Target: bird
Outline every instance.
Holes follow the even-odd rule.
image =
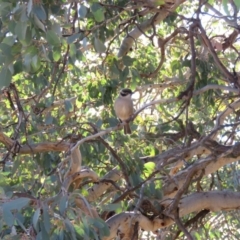
[[[127,120],[131,117],[134,111],[133,104],[131,97],[133,93],[131,89],[125,88],[120,91],[119,95],[115,101],[114,105],[114,109],[117,117],[119,118],[121,122],[126,122],[126,124],[124,126],[124,134],[131,134],[131,131],[129,123],[125,121]]]

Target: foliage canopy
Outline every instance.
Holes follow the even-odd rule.
[[[91,239],[137,239],[143,235],[148,239],[217,239],[239,239],[239,181],[240,171],[238,166],[239,150],[240,85],[239,70],[239,0],[207,1],[167,0],[131,1],[120,0],[96,1],[36,0],[17,1],[13,0],[0,0],[0,120],[0,152],[1,156],[0,189],[0,239],[9,239]],[[134,92],[133,97],[135,112],[131,119],[132,136],[123,135],[121,129],[125,123],[118,124],[113,108],[113,103],[121,88],[131,88]]]

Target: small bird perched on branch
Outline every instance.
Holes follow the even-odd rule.
[[[115,101],[114,105],[114,109],[117,116],[120,120],[122,122],[126,122],[132,115],[134,111],[133,104],[131,97],[133,93],[130,88],[129,90],[126,88],[121,90],[118,97]],[[131,134],[131,130],[128,121],[124,126],[124,134]]]

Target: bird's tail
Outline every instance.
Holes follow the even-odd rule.
[[[129,123],[126,123],[124,126],[124,134],[131,134],[131,131]]]

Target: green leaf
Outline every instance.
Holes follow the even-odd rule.
[[[26,67],[26,71],[31,71],[31,59],[32,59],[30,55],[28,54],[26,54],[23,59],[24,66]]]
[[[80,225],[74,225],[75,231],[76,231],[78,235],[83,236],[84,234],[84,230],[82,225],[78,226]]]
[[[132,58],[128,56],[125,56],[121,59],[123,60],[123,64],[126,66],[131,66],[133,63],[135,59]]]
[[[29,0],[27,6],[27,13],[28,17],[31,12],[33,7],[33,2],[32,1],[34,0]]]
[[[223,8],[226,14],[229,15],[230,15],[230,13],[228,7],[228,0],[223,0],[222,2]]]
[[[46,225],[44,221],[45,220],[41,221],[40,222],[41,235],[42,235],[40,239],[42,240],[46,239],[50,239],[49,233],[47,232],[45,227]],[[50,225],[50,222],[49,223]]]
[[[236,5],[239,11],[240,8],[240,0],[234,0],[235,5]]]
[[[71,112],[73,109],[72,103],[70,101],[66,100],[64,102],[65,108],[67,112]]]
[[[91,10],[95,19],[97,22],[101,22],[104,21],[105,17],[104,15],[105,9],[98,3],[93,3],[91,7]]]
[[[61,26],[59,23],[54,22],[51,29],[60,37],[62,37]]]
[[[108,118],[104,120],[107,121],[109,123],[110,127],[114,127],[115,126],[120,122],[116,119],[118,118]]]
[[[25,38],[26,39],[21,40],[21,43],[25,45],[29,45],[31,43],[32,39],[32,32],[30,28],[31,27],[27,27]]]
[[[98,3],[96,2],[92,4],[91,7],[91,11],[94,12],[95,12],[102,8],[102,6]]]
[[[49,211],[48,206],[44,205],[43,210],[43,220],[45,229],[47,232],[48,233],[50,232],[51,226]]]
[[[106,47],[105,46],[99,39],[95,37],[94,41],[94,45],[95,49],[98,53],[104,53],[106,51]]]
[[[95,218],[93,219],[89,219],[89,223],[90,222],[98,229],[100,229],[104,227],[105,225],[105,223],[104,222],[99,219],[101,218]]]
[[[5,193],[4,189],[1,187],[0,188],[0,198],[4,198],[6,196]]]
[[[9,208],[5,207],[3,207],[2,209],[3,213],[2,211],[3,214],[3,218],[7,225],[10,227],[12,226],[14,222],[14,218],[12,213]]]
[[[39,28],[44,32],[46,32],[44,24],[43,24],[38,18],[34,13],[34,22],[38,28]]]
[[[100,236],[102,237],[111,235],[110,234],[110,230],[108,226],[107,225],[106,223],[105,226],[103,229],[100,229]]]
[[[64,240],[64,230],[60,230],[60,231],[57,238],[55,239],[60,240]]]
[[[82,50],[77,50],[76,56],[77,60],[82,61],[84,60],[84,57],[81,51]]]
[[[69,219],[66,218],[64,221],[66,228],[70,233],[71,235],[71,239],[76,240],[78,240],[76,238],[76,234],[74,228],[72,224],[69,220]]]
[[[41,65],[40,62],[38,55],[36,55],[33,57],[32,58],[31,64],[33,68],[35,71],[39,69]]]
[[[116,203],[112,204],[109,204],[102,206],[102,210],[106,211],[110,211],[108,212],[113,211],[117,211],[115,210],[120,209],[122,205],[120,204],[122,203]]]
[[[88,10],[88,8],[83,5],[81,5],[78,12],[79,13],[79,17],[83,19],[84,18],[86,17]]]
[[[155,163],[153,162],[147,162],[149,163],[145,163],[144,166],[144,170],[142,175],[140,176],[145,179],[146,178],[150,176],[154,170],[155,168]]]
[[[121,81],[123,81],[124,82],[127,78],[129,74],[129,68],[127,67],[126,66],[122,72],[121,71],[120,77]]]
[[[49,44],[55,46],[59,46],[61,42],[58,35],[52,30],[50,30],[46,33],[46,37]]]
[[[24,231],[25,229],[25,228],[23,224],[24,220],[24,217],[22,215],[16,214],[15,217],[17,223]]]
[[[10,2],[5,2],[1,1],[0,8],[0,14],[2,18],[4,17],[11,12],[12,3]]]
[[[76,33],[78,34],[74,34],[68,37],[67,39],[67,43],[70,44],[74,42],[75,40],[79,39],[82,34],[80,33]]]
[[[47,19],[47,16],[45,11],[42,5],[34,5],[33,9],[32,7],[32,12],[37,16],[39,20],[43,20],[43,21]]]
[[[5,43],[1,43],[0,45],[0,49],[5,56],[6,54],[6,56],[10,54],[11,52],[11,46],[10,45]]]
[[[101,9],[100,9],[95,12],[93,12],[94,17],[97,22],[100,22],[104,21],[105,17],[104,15],[104,11]]]
[[[61,49],[57,47],[54,47],[53,52],[53,57],[54,61],[57,61],[55,62],[59,61],[60,57],[61,59]]]
[[[12,75],[18,74],[18,73],[22,72],[23,68],[22,65],[22,61],[17,61],[19,62],[15,62],[13,66],[13,68],[14,74]]]
[[[16,40],[16,37],[14,36],[7,36],[3,39],[2,43],[4,43],[10,46],[13,46]]]
[[[5,67],[2,67],[1,71],[0,72],[0,89],[2,89],[2,87],[8,87],[11,82],[11,79],[12,75],[9,69]]]
[[[68,201],[68,196],[64,196],[60,199],[59,206],[59,210],[62,215],[63,215],[67,207]]]
[[[33,221],[32,219],[33,225],[35,230],[39,229],[38,228],[37,224],[39,219],[40,213],[40,208],[38,208],[35,212],[33,216]]]
[[[8,209],[13,210],[15,209],[20,210],[24,207],[29,204],[30,199],[28,198],[18,198],[16,199],[15,199],[9,202],[5,203],[4,203],[3,207],[10,208]]]
[[[89,223],[93,225],[99,230],[100,234],[100,236],[108,236],[110,232],[109,233],[109,229],[106,223],[106,222],[99,218],[95,218],[93,219],[89,219]],[[119,204],[118,204],[119,206],[121,205]],[[116,208],[115,209],[116,211]]]
[[[75,44],[71,44],[70,47],[70,51],[69,49],[70,56],[74,59],[75,59],[77,50],[76,51],[76,47]]]
[[[0,64],[1,66],[4,62],[5,64],[5,61],[6,57],[2,54],[0,52]]]
[[[53,122],[53,118],[51,114],[52,113],[48,113],[45,119],[45,124],[48,125],[52,124]]]

